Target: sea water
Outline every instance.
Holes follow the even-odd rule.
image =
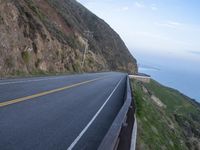
[[[170,87],[174,88],[178,90],[184,94],[194,99],[199,102],[200,102],[200,54],[199,57],[199,61],[196,59],[176,57],[171,56],[148,54],[140,53],[135,55],[138,62],[139,68],[139,72],[145,73],[151,75],[151,77],[159,82],[164,85]]]

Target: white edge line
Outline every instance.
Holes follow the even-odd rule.
[[[67,149],[68,150],[72,150],[77,143],[81,138],[83,135],[94,121],[98,115],[99,115],[101,111],[107,103],[111,97],[118,87],[120,83],[123,78],[123,76],[116,86],[112,92],[106,100],[101,107],[93,117],[87,125],[81,132],[73,142]]]
[[[34,82],[41,81],[50,80],[61,79],[65,77],[53,77],[51,78],[37,79],[28,80],[14,81],[8,82],[4,82],[0,83],[0,85],[5,85],[12,84],[21,83],[25,83],[28,82],[26,83],[30,82]]]
[[[53,80],[59,79],[66,78],[66,76],[62,76],[58,77],[49,77],[47,78],[45,77],[38,79],[22,80],[16,81],[12,81],[8,82],[10,81],[6,82],[0,82],[0,85],[4,85],[13,84],[21,83],[36,82],[40,81]]]

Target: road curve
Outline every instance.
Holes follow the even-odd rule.
[[[5,150],[65,150],[78,149],[93,150],[97,149],[102,140],[120,109],[123,103],[126,86],[126,74],[110,72],[112,73],[102,73],[64,76],[32,78],[3,80],[0,81],[0,149]]]

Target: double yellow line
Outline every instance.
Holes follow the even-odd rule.
[[[11,100],[3,102],[0,103],[0,107],[2,107],[13,104],[28,100],[39,97],[43,96],[57,92],[61,91],[75,87],[85,84],[90,83],[101,79],[104,77],[99,77],[101,78],[97,78],[90,80],[86,80],[88,81],[81,82],[71,85],[60,88],[55,89],[51,90],[50,90],[36,94],[35,94],[28,96],[24,97]],[[35,100],[37,100],[36,98]]]

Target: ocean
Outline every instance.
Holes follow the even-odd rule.
[[[139,68],[139,72],[151,75],[152,78],[164,85],[178,90],[182,93],[194,99],[199,102],[200,102],[200,57],[198,61],[198,59],[194,59],[190,57],[190,59],[186,58],[183,58],[175,57],[171,54],[167,55],[152,54],[144,53],[137,53],[133,55],[137,57],[136,58],[138,62]],[[196,55],[195,58],[197,57]]]

